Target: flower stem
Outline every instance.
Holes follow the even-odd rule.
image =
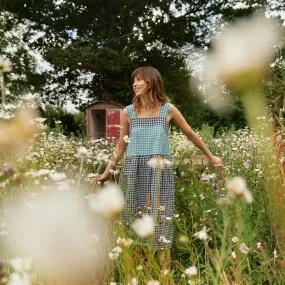
[[[244,107],[245,111],[246,118],[249,126],[258,136],[262,135],[265,136],[269,136],[270,134],[270,129],[268,125],[266,124],[268,121],[268,115],[266,111],[267,104],[265,96],[259,91],[257,87],[253,88],[245,91],[244,92],[241,97],[241,100]]]
[[[79,188],[81,177],[81,176],[83,169],[84,156],[82,156],[81,161],[79,174],[78,175],[78,179],[77,184],[76,191],[77,193]]]
[[[2,105],[5,105],[6,103],[6,99],[5,86],[4,79],[4,75],[2,70],[0,70],[0,77],[1,93],[2,101]]]
[[[236,277],[236,281],[239,283],[237,284],[241,284],[242,280],[242,258],[241,253],[240,246],[242,243],[242,217],[240,200],[237,200],[236,203],[236,209],[237,227],[238,246],[237,253],[237,262]]]

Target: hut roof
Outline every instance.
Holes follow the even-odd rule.
[[[98,104],[110,104],[115,105],[122,109],[125,107],[115,102],[109,101],[98,101],[93,103],[92,103],[85,107],[85,109],[90,108],[92,106],[94,106]]]

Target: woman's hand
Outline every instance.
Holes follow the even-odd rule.
[[[217,170],[220,171],[222,170],[222,167],[223,163],[220,157],[214,156],[213,157],[210,161]]]
[[[109,179],[110,175],[110,172],[106,173],[105,172],[102,174],[97,176],[92,179],[92,182],[98,182],[96,183],[101,182],[102,182],[102,183]]]

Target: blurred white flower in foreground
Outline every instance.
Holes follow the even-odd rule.
[[[29,276],[28,273],[25,272],[20,274],[21,273],[15,272],[11,274],[10,274],[8,283],[6,284],[9,285],[30,285],[32,284]]]
[[[226,107],[224,105],[229,103],[229,94],[223,95],[221,86],[217,82],[224,84],[229,88],[235,91],[240,91],[254,85],[261,80],[269,67],[269,62],[274,54],[274,47],[281,35],[281,30],[273,19],[267,19],[259,13],[253,17],[246,20],[240,20],[234,23],[221,33],[221,36],[213,42],[213,49],[208,54],[205,59],[204,68],[204,87],[201,93],[205,100],[209,101],[209,106],[218,111]],[[215,98],[211,100],[213,93]]]
[[[198,273],[197,267],[196,266],[192,266],[188,268],[184,271],[184,274],[188,276],[188,277],[192,277],[197,275]]]
[[[121,190],[114,184],[110,184],[107,186],[102,188],[99,192],[94,195],[88,197],[90,207],[94,212],[102,214],[106,217],[111,217],[117,214],[123,210],[124,206],[124,197]]]
[[[234,198],[241,198],[247,203],[251,203],[253,202],[253,198],[251,193],[247,188],[246,181],[241,177],[235,177],[227,182],[226,185],[226,189],[227,187],[230,196]]]
[[[245,20],[240,20],[232,25],[226,30],[222,34],[218,40],[214,41],[213,46],[213,53],[208,56],[204,66],[206,79],[210,80],[214,78],[219,78],[225,85],[233,87],[241,80],[252,81],[254,83],[262,77],[269,66],[269,61],[273,55],[274,51],[274,45],[280,37],[280,31],[276,22],[268,19],[260,15],[255,15],[255,17]]]
[[[52,278],[65,284],[71,284],[71,279],[74,283],[80,284],[79,280],[87,278],[101,269],[102,263],[101,256],[107,253],[107,237],[106,230],[101,221],[97,219],[89,212],[82,198],[77,196],[72,196],[65,192],[50,191],[46,193],[40,193],[32,199],[33,207],[29,207],[27,204],[20,200],[9,207],[7,214],[6,223],[9,234],[6,241],[10,246],[11,250],[15,249],[24,256],[30,256],[37,269],[40,278]],[[27,261],[23,264],[16,260],[10,262],[17,268],[26,268],[28,265]],[[92,243],[91,238],[95,233],[98,237],[98,242]]]
[[[172,162],[171,161],[159,156],[158,157],[154,157],[152,158],[147,162],[148,166],[149,166],[153,168],[157,168],[162,169],[164,168],[172,165]]]
[[[29,140],[32,139],[36,131],[36,127],[34,124],[30,124],[29,121],[37,115],[35,111],[29,110],[19,110],[15,115],[15,117],[7,121],[1,120],[0,125],[1,132],[0,133],[0,153],[7,154],[15,155],[15,156],[19,155],[26,145]]]
[[[235,197],[240,197],[244,195],[245,191],[247,191],[247,187],[246,182],[242,177],[236,177],[234,178],[233,178],[226,183],[226,187],[231,194]]]
[[[0,71],[5,72],[11,72],[12,68],[11,67],[11,62],[8,60],[4,60],[1,56],[0,58]]]
[[[133,222],[132,227],[135,233],[142,238],[144,238],[153,235],[155,228],[153,217],[150,216],[146,214],[140,219],[136,219],[134,223]]]
[[[31,267],[31,258],[24,258],[16,257],[18,258],[14,258],[7,261],[13,266],[14,270],[18,272],[22,272],[29,271]]]
[[[204,226],[202,230],[193,234],[193,236],[201,240],[206,240],[208,239],[207,228]]]
[[[10,274],[8,283],[6,284],[9,285],[30,285],[31,283],[31,281],[28,272],[30,270],[31,266],[31,258],[22,258],[18,257],[8,260],[8,261],[12,266],[15,271],[11,274]]]

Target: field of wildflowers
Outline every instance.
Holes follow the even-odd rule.
[[[0,163],[1,167],[0,182],[0,284],[128,284],[132,285],[141,284],[153,285],[166,284],[285,284],[285,269],[284,192],[284,126],[279,112],[278,121],[255,83],[264,75],[266,62],[270,58],[268,49],[263,47],[258,51],[255,45],[253,65],[249,65],[250,57],[240,55],[236,64],[220,63],[220,69],[215,69],[215,76],[227,87],[231,87],[241,96],[246,112],[249,127],[238,130],[230,130],[214,135],[214,129],[206,125],[198,132],[211,151],[223,159],[223,172],[219,173],[206,163],[194,163],[200,153],[179,131],[171,131],[170,136],[175,179],[175,213],[173,217],[163,216],[163,224],[173,220],[175,225],[175,236],[170,255],[166,249],[161,249],[163,254],[158,254],[151,249],[151,242],[146,246],[142,241],[146,239],[150,241],[156,225],[153,218],[147,215],[148,201],[144,209],[138,209],[143,218],[135,219],[128,229],[123,228],[120,215],[124,207],[124,199],[118,183],[120,167],[112,171],[112,178],[103,185],[94,180],[103,170],[115,146],[102,140],[87,141],[84,137],[67,136],[63,135],[60,121],[55,129],[49,129],[45,124],[45,119],[39,117],[32,107],[18,108],[17,113],[11,112],[11,106],[6,104],[2,93],[2,116],[6,119],[0,121]],[[219,57],[227,55],[222,41],[235,41],[228,35],[250,26],[259,29],[258,19],[251,24],[243,23],[235,26],[216,44],[217,54],[212,54],[205,70],[210,69]],[[272,44],[278,37],[279,31],[262,23],[261,27],[264,37]],[[214,109],[220,108],[222,103],[229,104],[222,99],[215,84],[214,99],[207,97]],[[150,167],[156,167],[161,171],[170,163],[160,158],[149,162]],[[165,205],[158,205],[157,211],[165,212]],[[162,235],[159,239],[166,245],[170,242]],[[170,259],[170,268],[160,266]],[[235,37],[242,39],[242,33],[235,33]],[[210,78],[206,76],[206,84],[211,85]],[[272,127],[274,121],[281,125]],[[264,60],[257,60],[264,55]],[[255,37],[249,32],[249,37]]]
[[[165,284],[175,284],[284,284],[285,280],[283,273],[284,262],[280,244],[285,241],[280,227],[272,222],[264,173],[265,161],[260,158],[259,149],[261,140],[247,128],[229,131],[213,138],[213,128],[205,125],[199,133],[213,152],[220,155],[224,162],[224,176],[219,174],[211,167],[194,165],[184,158],[198,155],[197,151],[181,133],[173,132],[170,136],[175,173],[175,216],[165,217],[165,221],[173,219],[175,223],[175,238],[171,253],[171,270],[161,269],[159,261],[153,250],[142,245],[140,238],[148,238],[153,232],[154,224],[151,218],[145,215],[144,219],[135,221],[132,228],[139,238],[130,238],[131,235],[123,230],[119,214],[122,210],[124,203],[122,195],[116,183],[119,169],[113,172],[113,182],[103,186],[104,191],[99,191],[101,185],[93,182],[92,178],[100,173],[114,147],[101,140],[88,142],[82,138],[68,137],[62,135],[60,128],[48,130],[42,118],[34,118],[31,123],[31,128],[36,132],[21,155],[12,152],[1,157],[2,172],[1,177],[1,233],[2,283],[13,284],[66,284]],[[162,204],[158,211],[164,211]],[[166,245],[167,240],[161,236]]]

